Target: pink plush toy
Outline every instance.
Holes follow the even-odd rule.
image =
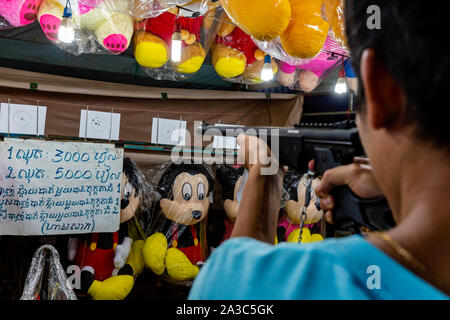
[[[279,71],[277,75],[278,81],[284,86],[301,90],[305,92],[311,92],[318,86],[325,72],[343,60],[341,55],[346,55],[346,51],[336,42],[332,36],[328,35],[324,46],[319,54],[313,60],[305,60],[305,63],[298,65],[293,65],[283,62],[281,63]]]
[[[0,14],[11,26],[15,27],[19,27],[27,25],[34,22],[36,20],[41,0],[0,0]]]

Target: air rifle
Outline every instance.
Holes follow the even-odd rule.
[[[278,138],[278,161],[280,165],[284,165],[303,173],[308,172],[308,163],[311,159],[315,159],[315,172],[318,176],[322,176],[326,170],[339,166],[352,163],[355,157],[364,156],[364,151],[360,141],[359,135],[354,121],[342,121],[344,122],[321,124],[299,124],[292,128],[224,126],[211,126],[203,123],[197,130],[204,135],[235,137],[242,133],[249,135],[255,135],[263,139],[270,147]],[[335,206],[333,212],[334,225],[336,230],[359,233],[362,226],[374,231],[391,229],[395,224],[389,207],[386,198],[364,199],[357,196],[346,186],[333,188],[332,195],[335,200]]]

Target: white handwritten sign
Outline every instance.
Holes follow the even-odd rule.
[[[71,142],[58,142],[39,140],[5,139],[0,145],[0,235],[46,235],[71,234],[97,232],[113,232],[119,230],[120,216],[120,188],[123,160],[123,149],[117,149],[113,145]]]

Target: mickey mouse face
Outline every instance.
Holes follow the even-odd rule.
[[[209,184],[207,178],[202,174],[192,175],[186,172],[182,172],[175,179],[172,190],[173,194],[173,201],[166,198],[161,199],[160,202],[161,210],[167,218],[178,223],[186,225],[192,225],[198,223],[206,217],[209,207],[209,197],[207,193],[209,189]]]
[[[285,209],[287,213],[288,217],[291,222],[296,224],[300,224],[301,218],[302,209],[305,204],[305,195],[309,192],[311,199],[306,209],[306,217],[305,224],[310,224],[315,223],[321,220],[323,216],[323,214],[320,208],[319,200],[314,191],[320,182],[320,179],[313,179],[310,186],[308,184],[308,180],[306,177],[302,177],[298,185],[297,189],[298,201],[288,200],[285,205]]]
[[[135,189],[129,181],[127,176],[124,172],[122,176],[121,187],[121,204],[120,219],[120,223],[130,220],[135,214],[139,206],[140,198]]]

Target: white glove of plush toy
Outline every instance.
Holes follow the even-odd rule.
[[[122,244],[116,246],[115,253],[114,264],[117,271],[122,268],[125,264],[129,254],[133,240],[129,237],[125,237],[122,243]]]

